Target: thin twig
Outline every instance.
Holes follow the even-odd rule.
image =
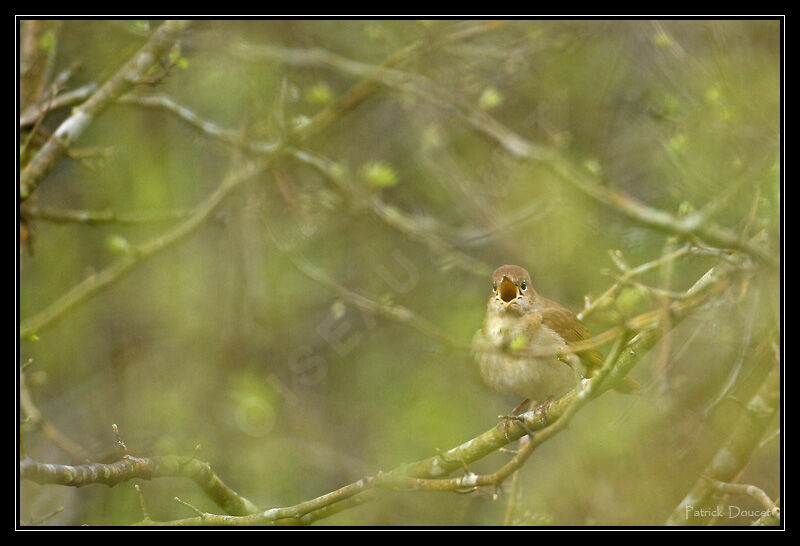
[[[151,521],[151,518],[147,509],[145,501],[139,485],[134,483],[134,488],[138,498],[144,521]]]
[[[76,104],[85,100],[93,93],[97,90],[97,84],[93,82],[87,84],[70,91],[65,92],[55,96],[48,100],[43,104],[41,102],[30,106],[20,115],[19,122],[19,128],[22,129],[32,125],[40,118],[53,111]]]
[[[761,489],[754,485],[732,483],[728,483],[720,481],[708,476],[701,476],[715,489],[719,492],[726,494],[739,495],[746,495],[752,497],[757,501],[765,508],[770,511],[777,509],[775,502]]]
[[[37,518],[31,518],[28,525],[40,525],[46,521],[54,517],[64,511],[64,507],[60,506],[51,512],[41,517]]]
[[[292,252],[288,254],[291,261],[296,268],[307,277],[328,287],[336,292],[343,298],[364,311],[408,325],[421,333],[453,348],[467,351],[471,349],[469,345],[454,339],[431,322],[410,310],[400,305],[381,302],[350,290],[340,284],[296,253]]]
[[[242,183],[266,169],[266,161],[259,161],[250,164],[226,176],[222,183],[205,201],[195,208],[191,216],[164,233],[139,245],[132,246],[123,256],[101,271],[79,283],[41,311],[23,320],[20,326],[20,339],[27,337],[53,322],[74,307],[98,294],[138,264],[178,242],[192,233],[205,222],[228,194]]]
[[[742,238],[730,230],[710,222],[704,211],[692,213],[680,218],[645,204],[620,191],[598,183],[576,168],[556,150],[543,148],[522,137],[498,122],[490,116],[457,97],[447,94],[421,75],[401,72],[386,65],[374,66],[348,59],[324,50],[303,50],[240,44],[233,50],[254,58],[279,58],[296,63],[331,66],[346,72],[367,78],[370,83],[413,92],[443,108],[454,108],[473,128],[497,142],[514,156],[541,162],[560,178],[596,200],[613,208],[645,226],[679,236],[695,235],[715,245],[744,251],[771,268],[778,267],[778,260],[773,253],[758,244]],[[317,118],[324,118],[325,111]]]
[[[264,154],[270,154],[276,151],[280,146],[279,141],[255,141],[246,139],[240,131],[224,128],[215,123],[202,118],[190,109],[178,103],[167,95],[151,95],[143,96],[127,94],[119,98],[117,102],[121,104],[127,104],[162,109],[172,113],[209,136],[231,145],[242,148],[253,153]]]
[[[181,31],[188,25],[188,21],[167,21],[158,28],[144,46],[135,54],[105,83],[95,92],[63,122],[33,158],[20,173],[19,188],[20,202],[27,199],[56,164],[65,154],[70,145],[80,136],[93,120],[101,113],[118,97],[135,85],[159,60],[162,54],[170,48]]]
[[[24,321],[20,328],[20,338],[26,337],[58,318],[74,306],[90,298],[114,282],[141,260],[142,255],[147,256],[177,241],[198,227],[231,188],[224,185],[195,210],[189,218],[165,234],[139,247],[99,273],[80,283],[42,311]],[[301,138],[326,126],[350,109],[343,107],[343,101],[353,106],[368,96],[375,88],[373,80],[368,79],[356,84],[336,103],[330,106],[311,123],[295,131],[292,136]],[[124,93],[130,86],[110,83],[126,72],[125,66],[79,109],[80,112],[89,103],[94,108],[106,107],[107,103]],[[139,56],[152,53],[152,49],[157,47],[160,52],[161,42],[172,36],[185,26],[184,22],[167,22],[160,27],[151,39],[129,63],[135,61]],[[496,28],[497,24],[491,23],[457,31],[437,43],[448,43],[452,40],[463,39]],[[422,43],[407,47],[386,59],[385,64],[390,65],[401,61],[418,50],[424,49]],[[79,122],[80,132],[91,119],[74,113],[59,129],[54,137],[74,118],[73,124]],[[282,144],[268,151],[266,157],[269,161],[281,150]],[[42,160],[42,167],[49,171],[57,159],[54,155],[53,162]],[[36,186],[46,173],[30,174]],[[33,188],[20,194],[23,201]],[[21,186],[30,184],[24,182],[21,177]],[[142,60],[152,60],[148,56]]]
[[[54,208],[30,206],[26,204],[21,209],[24,214],[29,217],[59,224],[72,223],[91,225],[102,224],[135,225],[173,221],[185,218],[193,214],[194,210],[159,210],[132,212],[120,212],[109,209],[101,210],[55,209]]]
[[[43,416],[41,412],[33,401],[29,391],[26,379],[26,374],[23,369],[19,375],[19,400],[20,408],[29,419],[29,423],[41,431],[44,436],[69,455],[76,462],[81,462],[91,460],[91,455],[81,446],[62,433],[59,429]]]
[[[714,409],[733,389],[735,385],[745,361],[751,343],[757,312],[760,291],[756,290],[752,304],[745,316],[745,327],[743,335],[740,342],[738,354],[729,372],[725,382],[716,396],[707,404],[703,410],[703,414],[706,418]]]
[[[438,236],[422,226],[407,214],[396,208],[386,204],[376,195],[371,195],[364,191],[359,189],[357,185],[345,178],[334,166],[333,162],[322,157],[303,150],[289,148],[286,152],[299,161],[312,167],[340,190],[349,201],[357,205],[366,206],[377,218],[390,227],[423,244],[434,253],[442,257],[447,263],[451,263],[460,269],[480,277],[487,278],[491,272],[491,268],[478,260],[458,250]]]

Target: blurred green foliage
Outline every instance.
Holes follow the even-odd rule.
[[[114,453],[113,422],[135,455],[198,453],[234,489],[263,507],[293,505],[375,472],[452,447],[486,430],[520,401],[495,394],[483,385],[470,356],[408,327],[358,309],[334,290],[305,276],[279,246],[289,246],[350,291],[406,307],[466,345],[481,323],[490,280],[457,268],[407,233],[392,228],[308,166],[283,156],[263,175],[241,188],[190,238],[139,266],[110,288],[21,343],[21,360],[47,375],[31,391],[41,410],[61,431],[96,455]],[[400,66],[541,146],[558,150],[605,184],[672,214],[721,199],[714,221],[776,247],[780,237],[780,38],[778,21],[513,21],[467,39],[434,46]],[[514,262],[529,269],[537,291],[579,311],[585,295],[596,298],[612,283],[609,249],[619,249],[630,266],[656,259],[667,245],[667,235],[646,229],[576,191],[539,164],[515,159],[446,106],[410,90],[379,87],[364,101],[301,146],[336,163],[338,173],[433,234],[490,267]],[[738,405],[725,400],[707,415],[703,411],[747,347],[778,340],[778,279],[766,273],[756,277],[744,297],[690,318],[633,371],[648,388],[637,396],[606,395],[580,412],[568,430],[541,447],[522,470],[522,495],[515,522],[526,524],[662,524],[738,418]],[[288,62],[248,59],[236,53],[240,43],[326,51],[375,66],[400,49],[473,25],[467,21],[195,21],[171,57],[177,67],[151,89],[143,84],[136,93],[165,93],[200,116],[254,140],[279,138],[283,120],[309,120],[361,79],[331,66],[294,66]],[[242,152],[205,135],[166,111],[117,104],[92,123],[77,147],[113,147],[101,169],[66,158],[35,193],[37,207],[125,212],[193,209],[242,161]],[[21,259],[20,315],[23,320],[142,241],[155,237],[171,224],[55,224],[35,219],[34,253]],[[399,492],[325,520],[322,524],[500,524],[503,520],[506,497]],[[70,20],[62,24],[57,39],[56,73],[78,60],[82,65],[69,87],[109,78],[159,22]],[[132,485],[70,489],[22,483],[21,513],[36,516],[65,506],[48,524],[128,524],[142,519]],[[164,521],[193,515],[171,500],[175,495],[207,511],[219,510],[187,480],[161,479],[141,484],[152,517]],[[777,441],[759,451],[741,479],[778,495]],[[715,261],[708,257],[677,261],[667,289],[683,292]],[[39,461],[72,462],[39,433],[24,429],[26,450]],[[616,305],[621,315],[658,305],[633,288]],[[744,394],[763,372],[747,358],[734,394]],[[595,334],[614,324],[613,313],[599,313],[587,322]],[[509,456],[495,453],[470,470],[495,470]],[[43,124],[52,131],[68,112],[57,112]],[[640,281],[661,287],[658,269]]]

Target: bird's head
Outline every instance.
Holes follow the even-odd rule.
[[[530,274],[524,268],[514,265],[503,265],[494,271],[492,275],[492,291],[488,303],[489,309],[505,312],[512,312],[520,314],[528,312],[533,306],[536,294],[531,284]]]

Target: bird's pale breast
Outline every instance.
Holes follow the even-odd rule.
[[[483,379],[493,388],[502,392],[509,392],[539,402],[550,396],[559,396],[574,386],[583,376],[582,366],[574,355],[568,355],[569,364],[555,357],[559,349],[566,346],[564,339],[551,329],[541,324],[532,327],[518,316],[503,314],[488,314],[481,331],[477,332],[473,340],[473,351]],[[529,353],[543,354],[535,357]]]

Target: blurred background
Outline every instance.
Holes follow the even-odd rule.
[[[778,21],[304,21],[194,21],[171,51],[169,73],[140,85],[98,117],[21,210],[26,234],[20,253],[19,317],[23,324],[74,286],[185,220],[226,178],[257,154],[231,142],[273,142],[303,130],[386,60],[395,72],[322,127],[292,142],[292,151],[274,154],[269,167],[233,190],[201,225],[182,241],[142,261],[106,289],[19,342],[29,394],[44,417],[98,461],[117,458],[112,423],[135,456],[193,454],[208,462],[226,484],[262,507],[292,506],[368,475],[457,446],[493,426],[521,400],[495,393],[483,384],[467,347],[483,319],[492,269],[508,262],[528,268],[538,292],[578,312],[612,285],[617,271],[608,251],[617,249],[631,267],[655,259],[684,242],[643,226],[589,197],[539,163],[516,156],[484,130],[488,121],[560,156],[589,177],[675,216],[711,205],[713,221],[769,249],[780,243],[780,25]],[[774,362],[780,338],[778,272],[758,269],[746,286],[704,307],[677,327],[631,373],[645,388],[634,397],[608,393],[579,412],[568,429],[539,448],[520,472],[520,497],[511,521],[527,525],[661,525],[684,496],[742,414],[737,400],[747,399]],[[65,90],[107,80],[146,40],[159,21],[71,21],[55,24],[38,46],[52,49],[52,75],[80,63]],[[320,522],[329,525],[500,525],[504,521],[508,497],[481,490],[472,494],[394,492]],[[20,496],[23,524],[64,507],[45,524],[130,524],[142,518],[132,484],[73,488],[22,482]],[[188,479],[161,479],[139,482],[154,520],[192,517],[174,495],[216,514],[218,508]],[[652,291],[628,286],[616,300],[585,319],[590,332],[600,333],[627,316],[659,307]],[[692,255],[638,279],[667,291],[683,292],[719,259]],[[740,479],[778,496],[780,444],[777,435],[758,449]],[[22,426],[26,454],[41,462],[79,464],[32,426]],[[153,108],[134,97],[165,97],[235,136],[218,139],[165,108]],[[112,221],[53,221],[57,211],[115,212]],[[469,466],[473,472],[495,471],[510,456],[498,452]],[[48,115],[40,126],[52,132],[71,112],[68,107]],[[389,316],[401,306],[414,314],[399,321]],[[736,498],[742,508],[759,509],[752,499]],[[23,164],[36,150],[35,138],[22,156]]]

